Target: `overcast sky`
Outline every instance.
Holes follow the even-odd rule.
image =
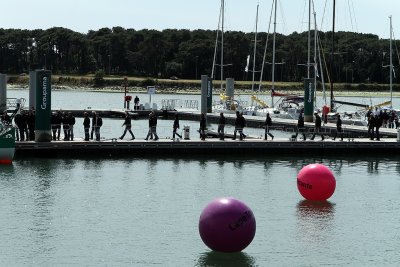
[[[220,0],[35,0],[1,0],[0,28],[41,29],[47,29],[55,26],[68,28],[83,33],[105,27],[121,26],[125,28],[162,30],[167,29],[217,29],[220,6]],[[336,30],[378,34],[382,38],[389,38],[389,15],[393,15],[393,26],[396,39],[400,34],[400,0],[337,0]],[[248,32],[253,32],[255,28],[256,8],[259,2],[259,31],[267,32],[272,3],[272,0],[225,0],[225,30],[234,30]],[[289,34],[295,31],[300,32],[307,30],[308,12],[308,0],[278,0],[277,29],[280,33]],[[332,6],[333,0],[314,0],[318,28],[324,31],[329,31],[332,27]]]

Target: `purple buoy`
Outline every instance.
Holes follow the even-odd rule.
[[[218,252],[227,252],[232,253],[241,251],[251,243],[255,235],[256,229],[256,222],[252,210],[244,203],[236,199],[229,197],[225,197],[216,199],[207,205],[201,213],[199,221],[199,231],[201,238],[206,245],[211,249]]]

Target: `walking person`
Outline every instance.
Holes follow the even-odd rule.
[[[239,113],[238,122],[238,126],[239,128],[237,129],[239,133],[239,139],[242,140],[246,137],[246,136],[243,131],[243,129],[244,129],[246,125],[246,121],[243,115],[243,113]]]
[[[122,136],[118,139],[121,139],[122,140],[127,132],[128,130],[131,135],[131,140],[134,140],[135,138],[135,137],[131,129],[131,118],[129,113],[127,111],[125,114],[125,120],[122,126],[125,126],[125,129]]]
[[[264,139],[267,140],[268,136],[269,135],[272,139],[272,140],[274,139],[274,135],[273,135],[269,132],[270,128],[272,125],[272,120],[268,112],[266,116],[265,127],[265,132],[264,136],[265,135]]]
[[[369,117],[368,118],[368,132],[370,139],[370,140],[374,140],[374,134],[375,122],[375,118],[373,114],[374,113],[370,113]]]
[[[24,124],[25,136],[25,140],[27,141],[31,140],[29,138],[28,121],[28,111],[22,110],[21,109],[21,114],[23,118]]]
[[[151,138],[149,139],[152,139],[153,134],[154,135],[154,139],[156,142],[159,138],[156,132],[157,122],[157,118],[156,114],[152,111],[149,115],[149,131],[147,137],[145,138],[146,142],[150,136]]]
[[[379,116],[375,116],[374,120],[375,124],[374,127],[375,125],[375,132],[376,140],[379,141],[380,141],[380,135],[379,130],[382,125],[383,120],[382,117],[383,116],[377,115]]]
[[[388,114],[386,108],[383,112],[382,114],[381,112],[382,123],[382,127],[387,128],[388,128],[389,112]]]
[[[294,137],[296,140],[299,133],[300,132],[301,132],[303,136],[303,140],[306,141],[306,136],[304,130],[305,132],[304,124],[304,120],[303,113],[300,113],[298,118],[297,127],[296,135]]]
[[[199,129],[201,141],[202,140],[204,141],[206,137],[205,128],[206,130],[206,121],[205,114],[203,113],[201,113],[200,122],[200,129]]]
[[[73,141],[74,137],[74,133],[73,129],[76,122],[76,120],[72,113],[73,112],[68,112],[67,120],[69,124],[68,136],[70,141]]]
[[[134,110],[138,110],[139,108],[139,101],[140,101],[138,96],[136,95],[134,99]]]
[[[341,139],[342,142],[343,140],[343,136],[342,121],[340,115],[341,114],[337,114],[336,128],[336,132],[334,137],[333,140],[335,140],[338,134],[339,133],[340,133]]]
[[[70,130],[68,116],[63,111],[62,116],[62,120],[64,135],[64,139],[62,140],[67,141],[69,141],[70,140],[69,131]]]
[[[93,119],[95,119],[94,122],[94,130],[96,138],[96,141],[100,141],[100,129],[103,124],[102,118],[101,118],[99,113],[96,113],[96,117]],[[93,121],[92,122],[93,124]]]
[[[96,113],[95,111],[92,111],[92,126],[91,130],[90,139],[93,140],[93,136],[95,131],[95,127]]]
[[[149,114],[148,124],[149,124],[148,134],[146,138],[145,137],[146,142],[149,138],[152,139],[153,139],[153,136],[151,126],[152,122],[151,120],[153,113],[153,112],[152,110]]]
[[[221,111],[218,123],[218,133],[220,140],[224,140],[224,130],[226,122],[226,118],[224,117],[224,113],[222,112]]]
[[[19,110],[14,117],[14,122],[16,125],[18,129],[17,136],[17,141],[24,141],[25,139],[25,130],[26,124],[24,120],[23,116]],[[18,133],[19,131],[19,135]]]
[[[317,112],[314,113],[315,117],[315,127],[313,135],[312,134],[311,140],[315,140],[314,139],[317,133],[318,134],[321,136],[321,141],[324,141],[324,136],[321,132],[321,126],[322,122],[321,118]]]
[[[60,138],[61,129],[62,119],[62,115],[61,111],[57,111],[57,113],[55,117],[55,121],[56,135],[57,135],[56,137],[59,142]]]
[[[393,110],[391,110],[389,114],[388,127],[389,128],[393,129],[394,127],[395,114]]]
[[[240,121],[239,116],[240,118],[240,112],[238,111],[236,111],[236,116],[235,123],[234,134],[232,140],[236,140],[236,136],[238,131],[239,131],[240,127]]]
[[[27,122],[27,126],[29,134],[29,140],[27,135],[27,140],[34,141],[35,139],[35,114],[33,109],[30,109],[26,118]]]
[[[56,112],[53,112],[51,115],[50,119],[51,123],[52,136],[52,140],[55,141],[56,139],[56,130],[57,132],[56,123]]]
[[[90,123],[90,119],[87,112],[84,112],[84,119],[83,123],[85,136],[85,141],[89,141],[89,135]]]
[[[177,129],[181,128],[180,127],[179,121],[179,117],[177,113],[175,116],[175,119],[173,125],[173,140],[175,139],[175,135],[176,135],[180,138],[182,138],[182,136],[181,135],[177,133]]]

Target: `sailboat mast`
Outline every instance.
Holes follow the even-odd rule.
[[[334,101],[333,92],[333,88],[334,70],[333,72],[334,64],[334,57],[335,39],[335,16],[336,4],[336,0],[333,0],[333,14],[332,33],[332,47],[330,65],[330,76],[331,74],[330,81],[330,85],[331,89],[330,96],[330,109],[333,110],[334,108],[334,104],[333,99]]]
[[[255,30],[254,45],[253,62],[252,82],[252,91],[254,91],[255,72],[256,54],[257,42],[258,24],[258,18],[259,4],[257,4],[256,21]]]
[[[224,64],[223,66],[224,58],[224,0],[221,0],[221,93],[223,90],[223,72]]]
[[[308,27],[308,52],[307,69],[307,77],[309,80],[310,76],[310,65],[311,59],[310,61],[311,55],[310,56],[311,44],[311,0],[309,0],[309,10]]]
[[[277,0],[273,2],[275,2],[274,13],[274,24],[273,41],[273,50],[272,67],[272,93],[274,92],[275,82],[275,53],[276,35],[276,24],[277,6]],[[274,107],[273,97],[273,93],[272,96],[272,107]]]
[[[316,101],[317,82],[317,73],[318,69],[317,58],[317,40],[318,36],[316,20],[316,13],[314,10],[313,14],[314,20],[314,65],[313,63],[314,69],[314,97]],[[314,102],[315,108],[317,104],[315,100]]]
[[[221,4],[219,17],[217,31],[215,42],[214,54],[213,61],[211,76],[212,79],[214,79],[214,74],[216,63],[216,59],[218,48],[219,31],[221,22],[222,3],[222,0],[221,0]]]
[[[391,101],[390,106],[392,109],[392,93],[393,75],[393,68],[392,47],[392,36],[393,32],[392,25],[392,16],[389,16],[390,22],[390,103]]]
[[[261,89],[262,82],[263,76],[265,63],[267,50],[269,38],[270,32],[270,30],[272,18],[273,9],[274,5],[274,1],[272,1],[271,13],[270,14],[268,25],[268,32],[265,44],[263,57],[260,75],[260,77],[258,90],[260,93]]]

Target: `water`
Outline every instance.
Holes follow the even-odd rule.
[[[63,159],[39,159],[29,158],[17,160],[10,166],[0,166],[0,221],[1,225],[0,266],[22,265],[41,266],[68,265],[93,266],[268,266],[316,266],[325,265],[394,266],[400,262],[398,251],[400,244],[400,176],[400,158],[382,159],[369,158],[307,159],[262,157],[248,158],[177,158],[155,158]],[[254,240],[242,253],[230,255],[213,253],[203,244],[198,233],[198,222],[201,211],[209,202],[220,196],[233,196],[243,201],[253,210],[257,223],[257,231]],[[303,200],[296,187],[296,175],[303,166],[313,162],[320,162],[330,167],[337,180],[336,191],[329,201],[322,205],[315,205]]]
[[[0,252],[0,266],[72,266],[309,266],[333,265],[338,266],[397,266],[400,261],[398,250],[400,246],[400,158],[352,157],[327,158],[275,157],[266,152],[265,156],[236,158],[228,155],[221,157],[183,157],[176,155],[166,158],[149,157],[145,158],[67,158],[63,159],[41,158],[17,158],[11,166],[0,166]],[[213,253],[203,243],[198,233],[198,222],[201,211],[211,200],[223,196],[232,196],[243,201],[253,210],[257,223],[257,231],[254,240],[242,253],[232,254]],[[303,166],[313,162],[323,163],[333,171],[337,182],[336,191],[327,203],[318,205],[303,200],[297,189],[296,175]],[[83,106],[120,108],[122,95],[113,93],[53,92],[53,103],[62,103],[64,108],[79,108]],[[122,133],[122,120],[107,120],[108,126],[104,128],[104,136],[109,137]],[[9,90],[8,97],[26,97],[27,91]],[[160,120],[159,124],[165,125],[165,137],[172,132],[172,122]],[[146,127],[147,120],[135,121],[136,131]]]
[[[83,109],[87,108],[96,109],[119,109],[123,108],[123,102],[124,92],[89,92],[73,90],[61,91],[57,91],[52,91],[52,109],[58,109],[62,108],[67,109]],[[369,105],[374,105],[388,101],[390,97],[372,97],[365,93],[364,97],[334,97],[338,100],[362,104]],[[200,104],[201,95],[161,94],[157,93],[151,96],[151,102],[156,104],[160,109],[163,99],[197,100]],[[24,98],[28,101],[29,97],[29,93],[27,89],[12,89],[7,91],[7,97],[12,98]],[[150,95],[144,94],[128,93],[134,97],[137,95],[140,99],[140,103],[150,102]],[[251,103],[250,95],[239,95],[234,96],[239,100]],[[400,107],[400,97],[393,97],[393,107]],[[351,106],[342,106],[339,108],[345,111],[353,111],[358,108]],[[271,97],[267,95],[264,97],[262,96],[258,97],[270,105],[271,102]],[[320,95],[317,99],[317,107],[322,107],[324,103]],[[219,96],[214,94],[213,99],[215,101],[219,100]],[[274,101],[276,102],[279,98],[275,96]]]

